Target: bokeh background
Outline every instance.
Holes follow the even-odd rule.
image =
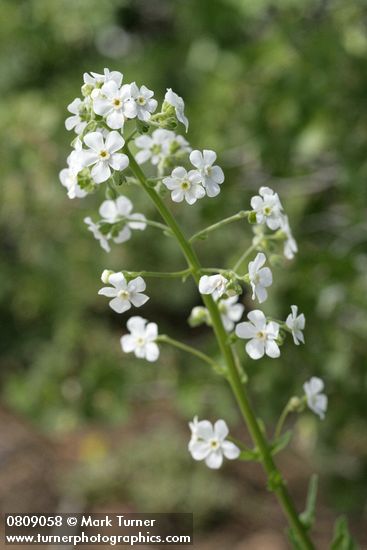
[[[192,461],[186,450],[188,436],[187,421],[196,415],[213,419],[224,416],[236,435],[246,437],[232,396],[219,378],[200,364],[169,349],[163,349],[159,362],[151,365],[122,354],[118,343],[127,319],[111,312],[105,299],[97,296],[102,269],[181,269],[185,264],[171,242],[152,229],[106,255],[83,225],[84,216],[93,214],[104,196],[70,201],[57,178],[65,163],[71,137],[65,130],[66,105],[79,94],[83,71],[122,70],[127,80],[145,84],[161,98],[168,86],[184,97],[191,123],[188,139],[194,147],[216,149],[227,178],[220,196],[192,207],[174,206],[178,218],[188,230],[197,229],[248,206],[250,197],[264,183],[280,193],[300,248],[296,261],[275,268],[275,282],[265,311],[283,319],[294,302],[307,317],[306,346],[296,347],[289,341],[284,345],[281,359],[248,363],[253,403],[271,431],[284,403],[313,374],[325,379],[330,406],[324,423],[308,412],[295,419],[295,432],[290,451],[278,456],[300,510],[303,506],[308,477],[315,470],[321,477],[317,524],[314,530],[319,549],[328,548],[335,516],[347,513],[352,530],[362,545],[367,543],[365,530],[367,470],[366,400],[367,262],[366,232],[367,158],[367,6],[363,0],[256,0],[50,0],[2,0],[0,22],[0,124],[3,137],[0,192],[1,264],[0,268],[1,332],[0,497],[1,511],[91,510],[194,511],[198,549],[275,550],[288,548],[282,533],[284,522],[272,495],[264,489],[264,479],[259,467],[230,463],[217,474]],[[159,323],[160,330],[216,353],[209,330],[188,328],[186,320],[198,297],[193,285],[156,281],[148,286],[151,299],[144,309],[144,316]],[[251,230],[244,223],[230,226],[197,247],[206,265],[229,264],[251,240]],[[154,217],[154,211],[136,189],[126,189],[139,211]]]

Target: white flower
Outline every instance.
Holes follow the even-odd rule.
[[[265,354],[272,358],[276,358],[280,356],[280,350],[276,342],[279,332],[279,325],[275,322],[267,322],[266,318],[263,312],[259,310],[253,310],[247,316],[250,322],[243,322],[238,324],[235,331],[237,336],[244,339],[251,339],[246,345],[246,350],[249,356],[255,360],[260,359]]]
[[[205,275],[200,278],[199,283],[199,293],[207,295],[212,295],[214,300],[218,299],[226,292],[226,288],[228,281],[223,275],[218,274],[211,276]]]
[[[189,124],[188,120],[184,113],[185,105],[183,99],[170,89],[167,89],[165,96],[164,101],[174,107],[177,119],[180,122],[184,125],[187,133]]]
[[[260,224],[265,223],[272,230],[276,230],[281,226],[282,210],[282,206],[278,194],[268,187],[260,187],[259,194],[251,198],[251,206],[256,214],[256,221]]]
[[[217,157],[216,153],[211,150],[203,150],[203,154],[199,150],[195,150],[190,153],[190,161],[198,170],[201,176],[201,181],[206,190],[208,197],[216,197],[220,192],[220,186],[224,181],[224,175],[222,169],[218,166],[213,164]]]
[[[205,460],[206,465],[212,469],[216,469],[220,468],[223,462],[223,456],[231,460],[238,458],[240,454],[240,450],[235,444],[230,441],[226,440],[229,432],[226,422],[221,419],[216,421],[214,425],[207,420],[198,421],[196,416],[193,421],[189,423],[191,431],[191,439],[189,443],[188,448],[194,460],[199,461]]]
[[[298,307],[295,305],[291,305],[291,312],[286,319],[286,323],[287,327],[291,330],[294,342],[297,346],[300,342],[304,343],[303,331],[305,327],[305,318],[304,314],[297,315],[298,313]]]
[[[294,238],[291,231],[289,223],[288,216],[284,214],[281,218],[281,222],[280,226],[286,237],[284,244],[284,256],[288,259],[293,259],[295,255],[298,251],[297,243]]]
[[[231,332],[236,324],[241,318],[245,308],[243,304],[238,303],[239,296],[234,296],[227,299],[221,300],[218,304],[218,306],[223,324],[226,331]]]
[[[181,136],[169,130],[163,129],[158,129],[153,132],[151,136],[146,135],[142,135],[136,138],[134,143],[140,150],[135,157],[138,164],[142,164],[149,160],[150,160],[153,165],[157,165],[173,154],[182,154],[191,150],[187,141]]]
[[[108,133],[105,140],[101,132],[93,132],[89,133],[84,136],[84,142],[90,149],[82,151],[82,159],[85,166],[93,166],[91,173],[93,180],[98,184],[103,182],[109,179],[111,175],[111,168],[118,171],[122,171],[128,166],[129,162],[127,155],[118,152],[123,146],[125,142],[121,135],[116,130]]]
[[[258,253],[254,260],[249,263],[248,268],[248,272],[251,286],[252,290],[252,299],[254,300],[256,296],[261,304],[267,299],[268,294],[266,288],[272,284],[272,274],[271,270],[267,267],[262,267],[266,261],[266,256],[262,253]]]
[[[324,387],[324,383],[319,377],[313,377],[302,386],[305,392],[308,406],[310,409],[322,419],[324,419],[327,408],[328,400],[327,396],[321,392],[323,391]]]
[[[157,101],[153,98],[154,92],[150,90],[144,85],[139,89],[135,82],[130,85],[131,98],[135,101],[136,107],[137,116],[139,120],[146,121],[150,119],[152,113],[156,110],[157,106]]]
[[[181,167],[176,167],[172,172],[170,177],[163,178],[163,183],[168,189],[172,191],[171,197],[174,202],[181,202],[185,199],[188,204],[192,205],[199,199],[205,196],[205,189],[200,185],[201,177],[198,171],[194,170],[187,172],[185,168]]]
[[[99,294],[113,299],[109,302],[110,307],[117,313],[123,313],[131,308],[131,304],[136,307],[140,307],[146,303],[149,300],[148,296],[142,293],[146,288],[146,283],[142,277],[138,277],[128,282],[126,280],[122,273],[109,274],[108,283],[112,285],[112,287],[104,287],[98,291]]]
[[[115,200],[107,200],[102,203],[99,209],[99,213],[102,219],[102,222],[106,222],[110,224],[115,224],[128,218],[118,234],[113,239],[114,242],[118,244],[125,242],[131,238],[131,230],[144,230],[146,227],[145,215],[138,213],[132,213],[133,205],[131,201],[126,196],[120,196]]]
[[[155,341],[158,336],[158,327],[156,323],[150,322],[143,318],[138,316],[134,316],[129,319],[127,323],[127,327],[130,333],[121,337],[121,349],[126,353],[134,352],[135,356],[139,358],[144,358],[150,362],[153,362],[157,360],[159,356],[159,348]]]
[[[98,96],[94,99],[93,108],[95,113],[104,117],[108,126],[114,130],[123,128],[126,119],[136,117],[137,113],[137,109],[135,101],[131,98],[131,89],[130,85],[123,85],[120,89],[114,80],[110,80],[103,85]]]
[[[65,126],[67,130],[75,129],[75,132],[78,134],[82,133],[86,126],[88,122],[82,120],[81,115],[85,112],[86,108],[85,106],[85,102],[79,98],[75,98],[67,107],[67,109],[73,116],[68,117],[65,121]]]
[[[70,199],[78,198],[82,198],[86,196],[87,192],[85,190],[81,189],[78,183],[78,173],[83,169],[83,165],[81,161],[81,157],[80,153],[82,149],[82,145],[80,139],[77,139],[74,150],[70,154],[67,159],[68,167],[60,171],[59,178],[63,186],[67,188],[68,191],[67,194]]]
[[[95,88],[99,88],[105,83],[111,80],[115,82],[118,87],[120,87],[123,79],[122,73],[118,71],[111,71],[107,68],[104,68],[104,73],[102,74],[93,72],[89,73],[84,73],[83,78],[85,84],[93,86]]]
[[[74,173],[73,170],[69,167],[60,171],[59,178],[63,186],[67,188],[67,194],[70,199],[78,198],[82,198],[86,196],[87,192],[80,188],[78,184],[78,179],[77,174]]]
[[[101,246],[106,252],[110,252],[110,247],[108,243],[108,236],[104,235],[100,230],[98,224],[94,223],[90,217],[85,217],[84,221],[88,227],[88,230],[91,231],[95,239],[99,241]]]

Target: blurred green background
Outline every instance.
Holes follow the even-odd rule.
[[[246,493],[237,483],[245,464],[214,475],[201,465],[193,464],[185,449],[188,437],[186,422],[196,414],[213,419],[223,416],[240,436],[243,431],[233,399],[222,381],[200,364],[165,348],[158,363],[151,365],[121,354],[119,343],[127,317],[109,311],[106,300],[97,296],[102,269],[180,269],[185,264],[171,242],[152,229],[135,235],[130,242],[106,254],[83,225],[83,217],[94,214],[104,195],[70,201],[57,176],[64,164],[72,137],[64,128],[67,104],[79,94],[84,71],[121,70],[126,80],[148,85],[160,99],[168,86],[184,97],[190,122],[188,139],[193,147],[215,149],[227,177],[220,196],[191,207],[173,206],[179,220],[190,232],[249,206],[249,200],[260,185],[268,185],[280,193],[300,248],[296,260],[274,270],[275,282],[265,312],[284,319],[293,303],[307,316],[306,346],[298,347],[287,341],[280,360],[248,363],[253,401],[270,430],[290,394],[301,392],[302,384],[313,374],[325,379],[330,406],[323,424],[309,412],[297,419],[293,451],[308,468],[322,474],[322,502],[332,516],[345,511],[358,524],[365,519],[367,462],[366,408],[367,254],[366,239],[367,155],[367,7],[365,1],[281,0],[103,0],[2,0],[0,26],[1,101],[0,121],[3,138],[0,193],[1,261],[0,273],[2,402],[5,409],[24,416],[32,427],[58,443],[77,439],[77,460],[63,477],[63,489],[90,503],[122,500],[141,510],[194,510],[203,528],[215,520],[220,526],[243,509]],[[198,297],[191,283],[152,281],[147,289],[151,299],[141,314],[159,323],[160,330],[216,353],[209,330],[188,328],[186,320]],[[250,243],[251,229],[244,223],[230,226],[196,247],[205,265],[226,265]],[[125,190],[139,211],[154,217],[152,208],[136,189]],[[126,479],[134,479],[127,490]]]

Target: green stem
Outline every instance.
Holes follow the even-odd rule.
[[[202,352],[188,345],[174,339],[166,335],[159,335],[155,342],[160,342],[169,344],[179,349],[197,357],[208,364],[216,369],[218,368],[215,362],[208,356]]]
[[[191,274],[191,270],[192,269],[188,268],[180,271],[172,272],[164,272],[142,271],[130,271],[122,270],[121,273],[129,278],[135,278],[140,276],[147,278],[178,278],[185,277]]]
[[[170,228],[166,225],[152,220],[146,219],[141,220],[131,217],[123,217],[124,221],[139,223],[145,223],[150,226],[163,230],[165,232],[171,232]]]
[[[285,421],[289,413],[291,412],[289,408],[289,403],[287,403],[282,412],[277,423],[274,434],[274,440],[278,439],[280,437],[284,424]]]
[[[302,550],[314,550],[314,546],[309,538],[307,533],[299,518],[296,510],[280,473],[273,460],[268,443],[261,429],[248,399],[246,391],[241,382],[241,378],[237,369],[234,353],[228,342],[228,335],[223,326],[219,310],[217,305],[210,295],[202,295],[202,299],[210,313],[213,329],[220,349],[228,369],[227,377],[251,436],[261,456],[261,460],[269,480],[286,516],[300,543]],[[194,280],[198,284],[200,277],[200,263],[193,248],[184,235],[170,211],[153,188],[148,185],[144,174],[131,152],[125,146],[125,151],[130,161],[130,167],[155,205],[165,222],[170,227],[176,238],[191,270]]]
[[[194,234],[189,240],[190,244],[196,240],[202,238],[206,238],[207,234],[220,228],[225,225],[242,219],[248,216],[249,211],[241,211],[236,214],[226,218]]]
[[[237,272],[246,258],[255,250],[257,245],[251,245],[241,256],[236,263],[233,268],[233,272]]]

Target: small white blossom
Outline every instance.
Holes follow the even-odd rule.
[[[150,90],[144,85],[139,88],[135,82],[130,85],[130,89],[131,97],[135,102],[136,106],[136,111],[138,119],[147,122],[150,118],[152,113],[156,110],[157,106],[157,101],[153,98],[154,92]]]
[[[252,299],[254,300],[256,296],[260,303],[263,303],[267,298],[268,294],[266,288],[272,285],[272,273],[269,267],[263,267],[266,261],[266,256],[262,253],[258,253],[254,260],[249,263],[248,268],[248,272],[251,286],[252,290]]]
[[[89,217],[84,219],[87,224],[89,229],[100,243],[103,249],[109,252],[110,250],[109,241],[112,240],[115,244],[120,244],[127,241],[131,238],[131,230],[144,230],[146,227],[146,220],[144,215],[139,213],[132,213],[133,205],[131,201],[126,196],[120,196],[115,200],[107,200],[102,203],[99,209],[99,213],[101,217],[98,223],[94,223]],[[101,227],[106,224],[110,225],[119,224],[120,229],[117,234],[112,228],[102,232]]]
[[[79,198],[84,198],[88,193],[79,187],[78,183],[78,179],[77,175],[69,168],[62,169],[59,174],[59,178],[63,186],[68,190],[67,194],[70,199]]]
[[[206,295],[212,295],[213,299],[216,300],[220,298],[226,291],[227,283],[228,285],[228,281],[223,275],[218,274],[210,276],[205,275],[200,278],[199,283],[199,293]]]
[[[139,213],[132,213],[133,205],[131,201],[126,196],[120,196],[115,200],[107,200],[102,203],[99,209],[99,213],[102,219],[101,221],[111,224],[115,224],[121,221],[126,221],[117,235],[115,235],[112,239],[117,245],[127,241],[131,238],[131,230],[144,230],[146,227],[146,219],[144,215]]]
[[[232,460],[237,459],[240,454],[240,450],[235,444],[230,441],[226,440],[229,432],[226,422],[221,419],[216,421],[214,425],[207,420],[198,421],[196,416],[193,421],[189,423],[191,431],[191,439],[189,443],[188,448],[194,460],[199,461],[205,460],[206,465],[212,469],[219,469],[223,462],[223,457]]]
[[[109,274],[108,283],[113,286],[101,288],[98,293],[99,294],[113,299],[109,302],[110,307],[117,313],[122,313],[130,309],[132,304],[135,307],[140,307],[146,303],[149,299],[149,297],[142,293],[146,288],[146,283],[142,277],[138,277],[128,282],[122,273]]]
[[[121,135],[116,130],[108,133],[106,138],[99,132],[93,132],[89,133],[84,136],[84,142],[90,149],[81,151],[83,164],[86,166],[92,166],[91,175],[95,183],[99,184],[109,179],[111,175],[111,168],[117,171],[122,171],[128,166],[129,162],[127,155],[118,152],[123,146],[125,142]]]
[[[158,129],[153,132],[151,136],[145,135],[138,136],[135,140],[135,145],[140,149],[135,157],[138,164],[143,164],[149,160],[153,165],[157,165],[173,154],[182,154],[190,151],[191,150],[187,141],[181,136],[169,130],[163,129]]]
[[[218,166],[213,164],[217,157],[216,153],[211,150],[205,150],[202,152],[195,150],[190,153],[190,161],[198,170],[201,176],[201,181],[206,190],[208,197],[216,197],[220,192],[220,186],[224,181],[224,175],[222,169]]]
[[[281,216],[281,221],[280,228],[284,233],[286,237],[284,244],[284,256],[288,259],[293,259],[295,255],[298,251],[297,243],[294,238],[292,234],[287,215]]]
[[[67,107],[67,110],[73,115],[68,117],[65,121],[65,126],[68,131],[74,129],[77,134],[82,133],[86,126],[88,122],[82,120],[81,115],[85,112],[86,108],[85,101],[83,101],[79,98],[75,98]]]
[[[230,332],[234,329],[235,323],[239,321],[241,318],[245,308],[243,304],[238,303],[239,296],[234,296],[220,301],[219,300],[218,306],[223,324],[226,331]]]
[[[199,199],[205,196],[205,191],[201,184],[201,177],[198,171],[194,170],[187,172],[185,168],[181,167],[176,167],[172,172],[170,177],[163,178],[163,184],[171,191],[171,197],[174,202],[181,202],[185,199],[188,204],[192,205]]]
[[[190,325],[190,326],[195,327],[205,323],[206,324],[210,325],[210,315],[208,311],[205,307],[201,306],[195,306],[192,310],[189,317],[188,321]]]
[[[327,408],[328,400],[327,396],[321,392],[324,390],[324,382],[320,378],[316,377],[312,377],[309,381],[304,384],[303,387],[306,396],[308,407],[316,414],[322,419],[324,419]]]
[[[78,173],[82,170],[83,166],[81,159],[80,152],[82,148],[81,140],[77,139],[74,150],[70,154],[67,159],[68,168],[63,169],[59,174],[59,178],[63,186],[67,188],[68,191],[67,194],[70,199],[78,198],[82,198],[86,196],[87,192],[85,190],[81,189],[78,183]]]
[[[110,250],[111,250],[109,245],[107,236],[103,234],[100,230],[99,225],[93,222],[93,220],[89,217],[85,217],[84,221],[88,227],[88,230],[91,231],[95,239],[99,241],[101,246],[106,252],[110,252]]]
[[[251,206],[256,214],[256,220],[258,224],[266,223],[267,226],[272,230],[276,230],[281,226],[282,216],[282,206],[278,194],[268,187],[260,187],[259,194],[251,198]]]
[[[131,334],[129,334],[122,336],[121,341],[122,350],[126,353],[134,352],[136,357],[145,359],[152,363],[157,360],[159,356],[159,347],[155,341],[158,336],[158,327],[156,323],[150,322],[143,318],[138,316],[134,316],[129,319],[127,323],[127,328]]]
[[[251,358],[255,360],[260,359],[265,354],[272,358],[276,358],[280,356],[280,350],[276,341],[279,334],[279,325],[275,322],[267,322],[266,318],[263,312],[259,310],[253,310],[247,316],[250,322],[244,322],[237,324],[235,332],[238,337],[244,339],[251,339],[246,345],[246,351]]]
[[[187,118],[184,113],[185,105],[183,99],[170,89],[167,89],[164,100],[165,102],[174,107],[176,115],[177,120],[185,126],[186,132],[188,131],[189,122]]]
[[[305,327],[305,318],[304,314],[298,315],[298,307],[295,305],[291,305],[291,312],[286,319],[286,323],[287,327],[291,330],[294,342],[298,346],[300,342],[304,343],[304,338],[303,331]]]
[[[122,73],[118,71],[111,71],[107,68],[104,68],[104,73],[102,74],[93,72],[89,73],[84,73],[83,77],[84,83],[98,89],[105,83],[110,81],[114,81],[118,87],[120,87],[123,79]]]
[[[126,119],[136,118],[137,112],[137,107],[135,102],[131,96],[131,87],[127,84],[119,88],[113,80],[110,80],[103,85],[98,96],[94,99],[93,108],[95,113],[104,117],[108,126],[115,130],[123,128]]]

